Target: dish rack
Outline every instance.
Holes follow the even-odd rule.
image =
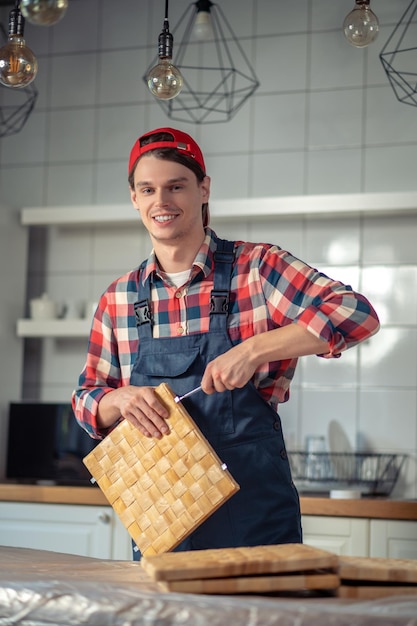
[[[363,494],[374,496],[389,496],[395,484],[406,457],[405,455],[366,453],[319,452],[315,453],[299,451],[287,451],[292,473],[293,480],[299,492],[320,493],[338,489],[357,489]]]

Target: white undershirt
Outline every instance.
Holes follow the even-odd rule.
[[[165,273],[166,277],[178,288],[185,284],[188,280],[190,276],[191,272],[191,269],[189,269],[184,271],[172,273]]]

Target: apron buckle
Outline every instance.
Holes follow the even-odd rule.
[[[210,297],[210,314],[227,314],[229,307],[229,293],[226,291],[222,291],[212,290]]]
[[[150,308],[148,300],[137,302],[134,306],[135,308],[135,313],[137,327],[147,323],[151,323],[151,319]]]

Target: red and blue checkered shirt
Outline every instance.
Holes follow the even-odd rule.
[[[236,241],[235,246],[235,259],[231,282],[230,305],[228,319],[228,332],[232,343],[236,344],[256,334],[294,323],[301,325],[330,346],[327,358],[340,356],[341,352],[376,333],[379,327],[377,315],[367,299],[342,283],[333,280],[275,245]],[[131,370],[136,359],[139,342],[135,318],[134,304],[138,299],[138,283],[151,277],[153,337],[173,337],[184,334],[208,332],[210,293],[213,287],[215,239],[213,231],[207,227],[205,239],[194,262],[189,280],[180,288],[173,286],[159,271],[155,254],[151,253],[142,272],[137,268],[115,280],[101,297],[92,324],[86,363],[79,379],[79,385],[73,393],[73,405],[76,417],[82,427],[94,437],[101,438],[108,432],[97,428],[96,417],[98,403],[105,393],[130,383]],[[297,358],[265,363],[255,371],[253,382],[263,398],[275,408],[288,399],[290,385],[297,363]]]

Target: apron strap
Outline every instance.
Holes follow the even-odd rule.
[[[151,303],[150,282],[149,278],[143,283],[141,275],[146,265],[146,261],[144,261],[139,268],[139,281],[138,301],[134,304],[137,330],[139,335],[139,339],[152,338],[152,326],[153,324],[151,310]]]
[[[227,330],[227,318],[229,311],[229,302],[230,282],[234,259],[234,242],[217,238],[217,248],[214,254],[214,283],[210,298],[210,330]]]

